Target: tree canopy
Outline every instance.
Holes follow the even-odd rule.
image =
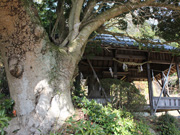
[[[52,41],[59,45],[66,44],[65,40],[68,36],[68,33],[74,29],[70,22],[79,20],[75,27],[77,27],[81,30],[83,27],[89,23],[97,21],[99,15],[104,14],[108,11],[115,9],[119,7],[125,7],[124,11],[120,14],[115,15],[112,20],[111,18],[106,19],[105,23],[100,27],[96,29],[96,33],[106,33],[111,34],[115,36],[119,35],[122,36],[128,36],[134,39],[138,42],[145,43],[152,43],[157,44],[157,40],[154,42],[152,39],[160,39],[158,44],[167,44],[172,42],[176,42],[176,47],[178,47],[180,42],[180,31],[179,27],[180,21],[180,2],[177,0],[158,0],[154,1],[134,0],[84,0],[80,1],[72,0],[49,0],[45,1],[42,1],[37,5],[40,17],[43,25],[46,29]],[[72,11],[76,9],[78,11]]]

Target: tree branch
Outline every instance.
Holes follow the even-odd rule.
[[[76,42],[78,39],[78,43],[80,43],[81,44],[76,44],[76,46],[71,46],[71,43],[69,47],[72,53],[76,51],[76,52],[80,50],[85,44],[87,42],[88,38],[92,32],[96,30],[98,28],[108,20],[117,16],[124,13],[131,11],[131,10],[139,8],[146,5],[147,7],[152,1],[153,0],[148,0],[148,1],[137,4],[133,6],[132,7],[130,3],[128,3],[125,5],[121,5],[115,6],[115,7],[108,10],[96,16],[93,20],[93,21],[86,25],[82,28],[76,39]]]
[[[180,11],[180,6],[176,6],[172,4],[160,3],[152,3],[147,6],[158,7],[162,7],[173,10]]]
[[[147,6],[153,2],[150,0],[148,0],[148,1],[137,4],[132,6],[130,3],[128,3],[121,5],[116,6],[100,14],[95,18],[93,19],[93,23],[92,21],[89,25],[93,24],[94,28],[93,26],[92,31],[96,30],[100,25],[104,24],[104,22],[121,14],[126,13],[132,10],[145,6]],[[87,25],[88,27],[88,24]]]
[[[69,31],[71,31],[75,29],[75,27],[77,27],[80,23],[80,15],[82,7],[84,0],[71,0],[72,2],[72,7],[69,18]]]
[[[65,0],[58,0],[57,11],[57,18],[51,33],[51,38],[54,42],[54,43],[58,44],[62,43],[62,42],[64,39],[67,32],[65,29],[66,29],[65,23],[64,10],[64,4]],[[62,33],[58,33],[59,35],[58,34],[59,38],[57,39],[55,38],[57,37],[55,37],[57,33],[56,34],[57,30],[57,29]],[[61,27],[58,27],[59,26]]]
[[[71,33],[71,35],[69,35],[69,40],[71,41],[77,36],[79,32],[79,28],[81,23],[80,22],[80,15],[82,7],[84,0],[71,0],[72,2],[72,7],[69,17],[69,22],[68,20],[69,28],[69,33]]]
[[[117,5],[105,11],[98,15],[87,23],[81,30],[79,34],[76,39],[79,40],[81,40],[81,44],[76,45],[76,47],[73,47],[74,49],[75,50],[71,52],[77,51],[83,47],[84,45],[83,43],[87,42],[88,38],[92,32],[96,30],[103,24],[110,19],[115,17],[124,13],[127,13],[131,11],[142,7],[153,6],[153,5],[156,6],[158,5],[153,0],[149,0],[142,2],[138,3],[131,5],[133,4],[129,2],[125,4]],[[134,38],[136,37],[130,37],[136,39],[137,43],[138,41],[138,39]],[[144,42],[145,44],[145,41],[141,40],[141,41],[139,40],[139,42]],[[150,43],[149,40],[148,43]],[[162,7],[162,4],[161,5]]]
[[[82,23],[86,21],[87,21],[87,20],[91,14],[94,9],[95,6],[97,1],[95,0],[89,0],[85,9],[84,13],[84,17],[82,21]]]

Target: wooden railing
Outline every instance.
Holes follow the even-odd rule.
[[[167,110],[165,109],[170,110],[180,110],[180,97],[161,97],[160,101],[159,99],[158,108],[156,109],[164,109]],[[153,108],[155,108],[157,106],[157,102],[159,97],[153,97]]]

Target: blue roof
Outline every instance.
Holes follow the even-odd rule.
[[[108,34],[99,34],[92,40],[95,41],[102,41],[100,42],[106,45],[118,46],[122,47],[129,46],[133,47],[137,47],[139,46],[139,42],[138,44],[135,40],[128,37],[124,37],[116,36],[116,37],[115,39],[112,35]],[[149,43],[148,45],[142,44],[141,45],[145,47],[145,46],[155,48],[163,49],[167,50],[171,50],[178,49],[169,45],[163,44],[164,45],[160,44],[156,44],[154,45]],[[152,40],[155,42],[159,42],[159,40]]]

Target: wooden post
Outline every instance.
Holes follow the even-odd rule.
[[[117,79],[117,66],[118,64],[115,60],[113,63],[114,65],[114,69],[113,67],[114,72],[113,75],[114,79]],[[113,53],[113,57],[116,58],[116,50],[114,50]]]
[[[88,77],[88,98],[101,98],[101,91],[99,91],[99,87],[100,87],[95,77],[93,76],[95,75],[92,75]]]
[[[80,82],[81,84],[80,80],[81,76],[80,75],[80,71],[79,74],[75,79],[75,83],[74,81],[75,90],[74,93],[76,96],[80,96],[81,87]]]
[[[162,87],[164,86],[165,79],[162,71],[161,75]],[[166,87],[165,89],[164,87],[163,96],[166,97],[167,93]]]
[[[131,96],[130,91],[130,89],[128,89],[127,92],[127,101],[128,99],[127,104],[129,105],[131,103],[132,99],[130,96]],[[127,77],[127,81],[130,82],[129,77],[128,75]]]
[[[161,76],[162,86],[162,90],[164,85],[165,79],[162,71]],[[165,89],[164,87],[163,96],[166,97],[167,93],[166,87]],[[167,111],[165,111],[165,114],[167,114]]]
[[[103,93],[106,100],[107,101],[109,101],[107,97],[107,95],[104,89],[104,87],[103,89],[100,81],[91,63],[89,60],[90,59],[87,60],[93,72],[93,74],[97,81],[101,89],[99,90],[102,90],[102,94]]]
[[[150,67],[150,63],[147,63],[147,68],[148,82],[149,96],[150,110],[150,115],[153,115],[153,92],[152,85],[151,76]]]
[[[118,62],[114,61],[114,74],[113,75],[114,79],[117,79],[117,63]]]
[[[179,65],[179,61],[176,62],[176,67],[178,80],[178,86],[180,90],[180,76]]]

